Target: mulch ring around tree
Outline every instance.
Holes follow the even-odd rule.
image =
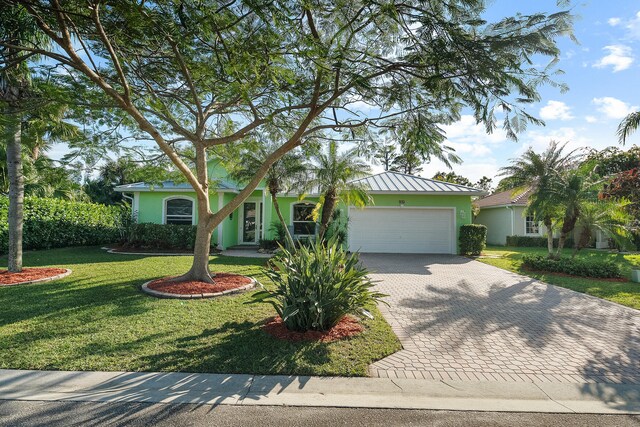
[[[215,273],[214,284],[198,281],[187,281],[175,282],[170,280],[175,277],[167,277],[147,282],[142,285],[142,290],[150,295],[163,298],[191,299],[206,298],[210,298],[239,292],[251,289],[256,286],[256,280],[249,277],[236,274],[226,273]]]
[[[0,270],[0,287],[45,282],[59,279],[70,275],[72,271],[70,269],[60,268],[24,268],[20,273],[11,273],[6,270]]]
[[[277,339],[295,342],[304,341],[331,342],[336,341],[354,336],[362,332],[364,328],[355,317],[347,315],[342,318],[334,327],[327,331],[314,331],[298,332],[289,330],[279,316],[268,319],[264,325],[263,330]]]

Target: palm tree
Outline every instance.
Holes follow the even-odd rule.
[[[295,188],[300,189],[304,187],[307,177],[308,167],[305,163],[305,158],[301,152],[296,150],[288,152],[271,166],[264,178],[268,191],[271,197],[274,209],[285,233],[286,240],[285,244],[290,248],[294,248],[294,242],[286,222],[281,211],[278,200],[278,194],[291,192]],[[247,150],[240,155],[240,160],[237,164],[232,165],[230,175],[233,179],[243,182],[250,180],[255,175],[255,170],[261,166],[267,155],[277,148],[271,144],[259,144],[256,150]]]
[[[559,173],[556,178],[548,185],[540,190],[539,198],[546,200],[549,205],[556,207],[558,213],[561,218],[561,227],[555,257],[559,257],[566,241],[569,235],[575,228],[576,224],[581,216],[586,205],[591,202],[597,200],[598,188],[602,186],[602,181],[592,179],[594,175],[579,169],[566,170],[564,173]]]
[[[340,200],[347,205],[364,206],[371,202],[371,198],[364,187],[351,181],[369,174],[370,168],[358,155],[357,149],[350,149],[339,154],[336,141],[330,141],[325,150],[318,151],[312,157],[313,163],[307,188],[316,188],[321,195],[316,210],[322,209],[319,234],[320,239],[324,238],[326,232],[337,204]]]
[[[549,257],[553,257],[554,250],[553,245],[554,217],[558,215],[557,207],[553,202],[551,195],[562,173],[575,163],[578,157],[574,150],[568,153],[564,152],[566,144],[560,146],[556,141],[551,141],[550,146],[540,155],[530,148],[518,159],[511,160],[511,165],[501,168],[500,177],[504,175],[515,192],[522,192],[530,188],[532,189],[529,202],[528,212],[543,222],[547,233],[547,242]]]
[[[583,203],[580,216],[577,221],[576,226],[580,231],[573,254],[573,258],[582,249],[588,245],[592,238],[593,230],[599,231],[610,237],[621,247],[632,246],[632,234],[629,225],[633,220],[633,216],[629,214],[626,209],[630,202],[625,200],[601,200],[599,201],[591,201]]]
[[[22,272],[22,245],[24,182],[22,171],[22,119],[31,84],[31,76],[27,61],[35,59],[34,55],[18,51],[9,47],[0,50],[0,100],[4,105],[4,125],[6,143],[7,177],[9,184],[9,202],[8,217],[9,233],[8,256],[8,271],[13,272]],[[49,39],[40,32],[33,18],[20,6],[10,6],[4,5],[0,10],[0,39],[11,45],[26,45],[37,46],[44,49]]]
[[[625,144],[628,137],[640,127],[640,111],[636,111],[626,116],[618,126],[617,133],[619,140],[620,144]]]

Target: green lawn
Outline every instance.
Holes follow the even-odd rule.
[[[276,340],[261,330],[260,326],[265,319],[275,314],[272,307],[265,305],[246,305],[249,293],[213,299],[188,301],[154,298],[140,292],[140,285],[150,279],[185,272],[190,264],[190,257],[152,257],[108,254],[98,248],[69,248],[25,253],[25,266],[58,266],[72,268],[73,274],[62,280],[47,283],[0,288],[0,368],[70,370],[182,371],[187,372],[336,375],[365,376],[368,364],[400,349],[399,342],[378,311],[372,308],[376,320],[364,320],[365,332],[351,339],[332,343],[293,343]],[[269,286],[262,272],[263,259],[212,257],[211,270],[233,272],[252,276]],[[1,265],[6,265],[6,258],[0,258]]]
[[[527,254],[537,254],[546,255],[546,249],[536,248],[488,247],[483,253],[484,257],[478,258],[478,261],[535,278],[545,282],[612,301],[636,309],[640,309],[640,284],[629,282],[619,283],[596,279],[565,277],[549,273],[533,273],[521,269],[522,255]],[[608,253],[604,251],[584,250],[577,256],[585,258],[604,258],[612,260],[620,266],[624,276],[630,278],[632,265],[640,269],[640,254],[626,254]],[[565,250],[564,256],[571,256],[572,250]],[[491,258],[497,256],[500,258]]]

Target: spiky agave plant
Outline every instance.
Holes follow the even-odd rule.
[[[302,332],[310,330],[324,331],[333,327],[347,314],[360,314],[368,304],[379,302],[385,295],[376,291],[373,283],[368,276],[368,271],[359,262],[358,253],[347,253],[334,237],[324,245],[318,241],[313,242],[294,251],[284,249],[272,259],[266,274],[275,285],[275,290],[264,289],[254,294],[250,303],[267,303],[272,305],[289,330]]]

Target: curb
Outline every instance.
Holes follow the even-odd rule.
[[[72,273],[72,269],[66,269],[65,267],[65,272],[54,276],[38,279],[31,280],[15,283],[0,285],[0,287],[7,287],[21,285],[40,283],[52,281],[56,280],[61,279],[68,276]]]
[[[107,372],[8,370],[0,369],[0,400],[42,401],[119,402],[137,402],[175,404],[185,403],[207,405],[325,407],[412,409],[538,413],[621,414],[640,414],[640,386],[617,384],[515,383],[469,381],[446,381],[344,377],[325,377],[237,374],[205,374],[178,372]]]
[[[248,284],[238,288],[229,289],[224,291],[213,293],[191,294],[177,294],[158,291],[152,289],[148,287],[148,284],[158,279],[154,279],[146,282],[141,286],[141,290],[145,293],[158,298],[177,299],[201,299],[212,298],[232,294],[239,293],[254,288],[258,282],[253,278],[246,276],[244,276],[252,281]]]

